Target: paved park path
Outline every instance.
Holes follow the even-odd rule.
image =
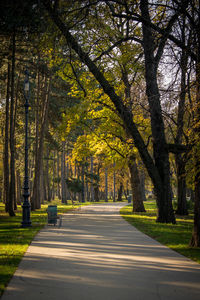
[[[61,228],[47,226],[36,236],[28,250],[1,300],[146,300],[200,300],[200,265],[188,259],[161,245],[152,239],[141,233],[120,217],[119,210],[124,204],[102,204],[84,207],[79,211],[63,215],[63,223]]]

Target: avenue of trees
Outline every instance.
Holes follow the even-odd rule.
[[[145,211],[143,203],[149,191],[155,196],[158,210],[157,222],[176,224],[175,214],[188,215],[188,195],[194,204],[194,228],[190,245],[200,247],[200,77],[200,2],[195,0],[163,0],[159,1],[137,0],[117,0],[113,1],[87,0],[80,1],[46,0],[14,1],[10,0],[1,5],[0,35],[1,41],[0,61],[1,111],[0,119],[1,129],[1,155],[3,162],[0,167],[0,186],[1,198],[5,205],[5,209],[11,216],[15,214],[16,205],[21,203],[22,197],[24,158],[24,105],[23,88],[24,73],[27,68],[30,74],[29,145],[30,200],[32,209],[39,208],[43,200],[50,201],[56,197],[60,198],[65,204],[70,199],[74,202],[78,196],[79,201],[106,199],[121,200],[122,192],[127,198],[130,190],[133,196],[133,211],[140,212]],[[177,209],[175,213],[172,200],[175,195],[177,202]]]

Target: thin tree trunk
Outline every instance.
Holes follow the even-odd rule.
[[[85,201],[85,167],[83,162],[81,170],[81,175],[82,187],[81,198],[81,202],[84,203]]]
[[[52,193],[52,200],[56,199],[55,198],[55,177],[56,169],[55,171],[56,167],[55,152],[54,150],[53,155],[53,178]]]
[[[108,202],[108,171],[106,167],[105,170],[105,201]]]
[[[10,178],[9,197],[9,203],[8,207],[10,216],[15,216],[14,209],[14,204],[16,195],[14,194],[16,193],[15,188],[15,147],[14,128],[14,94],[15,74],[15,53],[16,47],[15,34],[15,30],[13,31],[12,42],[12,61],[11,80],[11,93],[10,112]]]
[[[94,172],[93,168],[94,170],[94,160],[92,156],[91,158],[91,176],[92,174],[91,181],[91,200],[93,203],[94,199],[94,187],[93,182],[94,184],[93,176]]]
[[[3,200],[5,204],[5,211],[8,212],[9,208],[8,209],[9,199],[9,110],[10,86],[10,64],[8,61],[7,78],[7,83],[6,102],[5,123],[5,130],[4,149],[4,189],[3,196],[4,194]]]
[[[21,183],[20,173],[18,169],[16,172],[16,178],[17,186],[16,184],[17,188],[17,199],[16,197],[17,201],[17,204],[20,205],[21,205],[22,201],[22,196],[21,192],[22,188]]]
[[[114,162],[114,166],[113,179],[113,202],[117,201],[116,200],[116,173],[115,168],[115,164]]]
[[[44,160],[42,159],[40,170],[40,200],[42,205],[45,202],[43,201],[47,199],[46,194],[45,181],[44,166]]]
[[[64,164],[65,168],[64,167],[65,171],[64,169],[65,177],[67,180],[69,176],[69,163],[67,158],[67,163],[68,164]],[[66,197],[66,205],[69,198],[70,200],[70,195],[68,187],[66,183],[66,181],[65,182]],[[68,158],[68,143],[67,145],[67,156]]]
[[[49,160],[50,152],[48,148],[47,149],[46,165],[46,170],[45,174],[46,176],[46,180],[47,196],[47,201],[50,202],[51,200],[51,192],[50,183],[49,168]]]
[[[60,171],[60,162],[59,164],[60,160],[59,151],[57,151],[57,195],[58,199],[61,199],[60,186],[60,178],[61,180]]]
[[[65,142],[62,142],[62,146],[61,163],[61,197],[62,203],[66,203],[66,183],[65,178],[66,180],[65,175]]]

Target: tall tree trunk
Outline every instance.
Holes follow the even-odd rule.
[[[41,125],[39,142],[38,151],[38,155],[35,164],[35,173],[33,189],[33,195],[31,200],[31,204],[32,210],[41,208],[40,188],[41,180],[40,181],[41,173],[41,169],[43,154],[44,142],[44,138],[46,127],[48,116],[49,102],[51,86],[51,77],[50,75],[48,82],[47,84],[47,78],[45,78],[44,104]]]
[[[61,163],[61,197],[62,203],[66,203],[67,199],[66,198],[66,186],[65,165],[65,142],[62,142],[62,146]]]
[[[10,89],[10,64],[8,61],[7,78],[7,83],[6,102],[5,123],[5,129],[4,148],[4,189],[3,196],[4,194],[3,200],[5,204],[5,211],[8,212],[9,208],[8,209],[9,199],[9,107]]]
[[[55,150],[53,153],[53,178],[52,193],[52,200],[56,199],[55,198],[55,179],[56,169],[55,171],[56,165],[55,154]]]
[[[81,175],[82,187],[81,198],[81,202],[84,203],[85,201],[85,166],[83,162],[81,169]]]
[[[195,247],[200,247],[200,149],[200,114],[200,32],[199,28],[200,24],[200,9],[199,10],[198,9],[198,13],[197,40],[197,51],[196,72],[196,94],[195,113],[195,117],[193,129],[194,133],[194,145],[193,154],[195,165],[195,189],[194,210],[194,224],[192,236],[190,243],[190,246]],[[200,0],[198,2],[199,7],[200,8],[200,1]]]
[[[57,151],[57,195],[58,199],[61,199],[60,186],[60,178],[61,180],[60,171],[60,160],[59,151]]]
[[[12,43],[12,59],[11,80],[11,92],[10,113],[10,176],[9,197],[9,203],[8,207],[10,216],[15,216],[14,210],[14,206],[16,194],[15,187],[15,147],[14,126],[14,95],[15,75],[15,63],[16,39],[15,30],[13,30]]]
[[[94,165],[94,160],[92,156],[91,158],[91,177],[92,175],[91,180],[91,200],[93,203],[94,199],[94,184],[93,186],[94,181],[93,177],[94,169],[93,171]]]
[[[43,158],[41,162],[40,173],[40,200],[42,205],[45,202],[43,201],[47,199],[46,188],[45,181],[44,166],[44,161]]]
[[[151,125],[153,140],[153,154],[156,168],[158,171],[160,179],[161,188],[155,187],[156,197],[157,199],[158,213],[157,222],[168,223],[170,222],[175,223],[175,218],[172,203],[170,181],[170,173],[169,156],[166,142],[164,126],[160,101],[160,96],[157,81],[157,72],[159,60],[154,56],[155,48],[154,40],[151,28],[143,22],[142,26],[143,34],[143,44],[145,60],[145,70],[146,88],[146,92],[148,99],[150,109],[151,119]],[[142,16],[145,20],[150,22],[150,18],[148,8],[148,0],[141,0],[140,5]]]
[[[50,183],[49,168],[49,161],[50,151],[47,146],[47,150],[46,155],[47,153],[46,162],[46,168],[45,172],[46,170],[45,174],[46,176],[46,180],[47,196],[47,201],[50,202],[51,200],[51,192]]]
[[[65,166],[65,178],[68,178],[69,176],[69,163],[67,158],[67,165],[66,163]],[[65,182],[66,196],[66,205],[68,200],[69,198],[70,200],[70,195],[68,187],[66,183]],[[68,143],[67,145],[67,156],[68,158]]]
[[[187,52],[184,48],[181,54],[180,68],[181,66],[181,89],[179,101],[178,105],[177,128],[177,133],[175,139],[175,143],[180,144],[182,143],[183,135],[184,115],[185,109],[186,87],[186,81],[187,63],[188,59]],[[176,213],[180,215],[188,215],[187,203],[186,198],[186,172],[185,168],[186,162],[186,153],[184,154],[176,154],[175,157],[176,166],[177,170],[178,193],[178,205]],[[182,42],[185,46],[185,18],[183,15],[181,30],[182,40]]]
[[[130,173],[131,183],[132,192],[133,204],[133,212],[145,212],[143,201],[142,189],[137,166],[134,156],[131,156],[128,164]]]
[[[113,202],[117,201],[116,200],[116,175],[115,166],[115,162],[113,166],[114,167],[113,176]]]

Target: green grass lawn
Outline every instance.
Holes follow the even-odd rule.
[[[122,208],[120,212],[125,219],[139,230],[163,244],[170,248],[191,259],[200,263],[200,248],[189,248],[189,242],[191,237],[193,225],[193,217],[191,213],[189,216],[180,217],[182,216],[176,216],[177,225],[156,223],[156,206],[155,201],[146,201],[145,203],[146,213],[132,213],[132,205],[129,205]]]
[[[6,286],[13,275],[20,261],[27,249],[27,248],[36,234],[47,222],[47,215],[46,211],[48,204],[42,205],[41,209],[31,212],[31,218],[32,226],[28,228],[21,228],[22,215],[21,208],[19,206],[15,217],[9,217],[4,211],[4,205],[0,202],[0,295],[2,294]],[[51,205],[58,204],[58,214],[66,212],[78,206],[66,205],[62,205],[56,201],[50,203]]]

